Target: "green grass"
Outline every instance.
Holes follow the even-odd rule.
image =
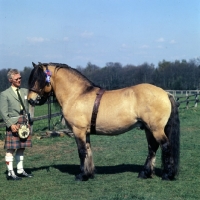
[[[147,200],[151,199],[156,200],[171,199],[176,200],[189,199],[200,199],[200,129],[199,123],[200,121],[200,108],[186,110],[180,108],[181,132],[181,145],[180,168],[180,173],[178,179],[174,181],[162,181],[160,175],[161,175],[160,166],[160,150],[157,152],[156,173],[153,179],[142,180],[137,178],[138,172],[141,170],[147,155],[147,144],[144,132],[140,130],[134,129],[122,135],[109,137],[107,136],[91,136],[91,142],[93,151],[94,161],[97,172],[94,179],[84,182],[79,182],[75,181],[75,176],[79,171],[79,161],[76,144],[73,138],[63,137],[48,138],[39,140],[35,137],[33,139],[33,148],[26,148],[25,168],[34,174],[34,178],[28,179],[24,179],[19,182],[6,181],[5,177],[6,167],[4,161],[5,152],[2,147],[0,151],[0,199],[11,200],[28,200],[58,200],[62,199],[73,200],[127,200],[132,199]]]

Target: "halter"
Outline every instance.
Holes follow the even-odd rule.
[[[52,75],[50,70],[48,70],[48,66],[46,66],[46,69],[44,73],[46,74],[46,83],[50,84],[50,79],[51,75]]]

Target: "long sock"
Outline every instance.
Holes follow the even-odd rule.
[[[5,156],[5,160],[7,167],[8,171],[8,175],[11,176],[11,175],[15,175],[13,168],[13,156]]]
[[[17,173],[19,173],[19,174],[23,172],[24,171],[23,167],[23,163],[24,157],[23,155],[16,155],[15,158],[16,158],[17,166]]]

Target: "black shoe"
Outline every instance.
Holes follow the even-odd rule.
[[[31,174],[27,174],[24,170],[23,172],[19,174],[18,172],[17,175],[19,177],[32,178],[34,176]]]
[[[21,180],[23,179],[15,175],[7,175],[6,179],[7,177],[7,180],[17,180],[15,181],[20,180]]]

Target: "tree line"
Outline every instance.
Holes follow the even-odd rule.
[[[197,59],[194,59],[187,62],[186,60],[179,61],[177,60],[173,62],[165,61],[159,62],[157,68],[152,64],[145,63],[141,65],[136,66],[131,64],[123,66],[119,63],[115,63],[111,62],[107,63],[105,67],[101,68],[89,62],[85,68],[78,67],[77,69],[94,83],[104,88],[109,89],[116,89],[138,84],[143,83],[148,83],[153,84],[162,88],[166,90],[194,90],[200,88],[200,58]]]
[[[76,69],[79,71],[95,84],[100,86],[108,90],[121,88],[142,83],[148,83],[153,84],[162,88],[166,90],[193,90],[200,89],[200,57],[189,61],[183,60],[181,61],[177,60],[173,62],[165,61],[159,62],[157,68],[152,64],[145,63],[137,66],[130,64],[123,66],[118,62],[108,62],[104,67],[100,67],[96,65],[89,62],[85,67],[78,66]],[[1,82],[0,87],[0,92],[4,90],[10,86],[10,85],[7,79],[7,73],[9,69],[2,69],[0,72],[0,78]],[[22,87],[27,87],[28,80],[32,67],[24,67],[24,69],[20,72],[22,76]]]

